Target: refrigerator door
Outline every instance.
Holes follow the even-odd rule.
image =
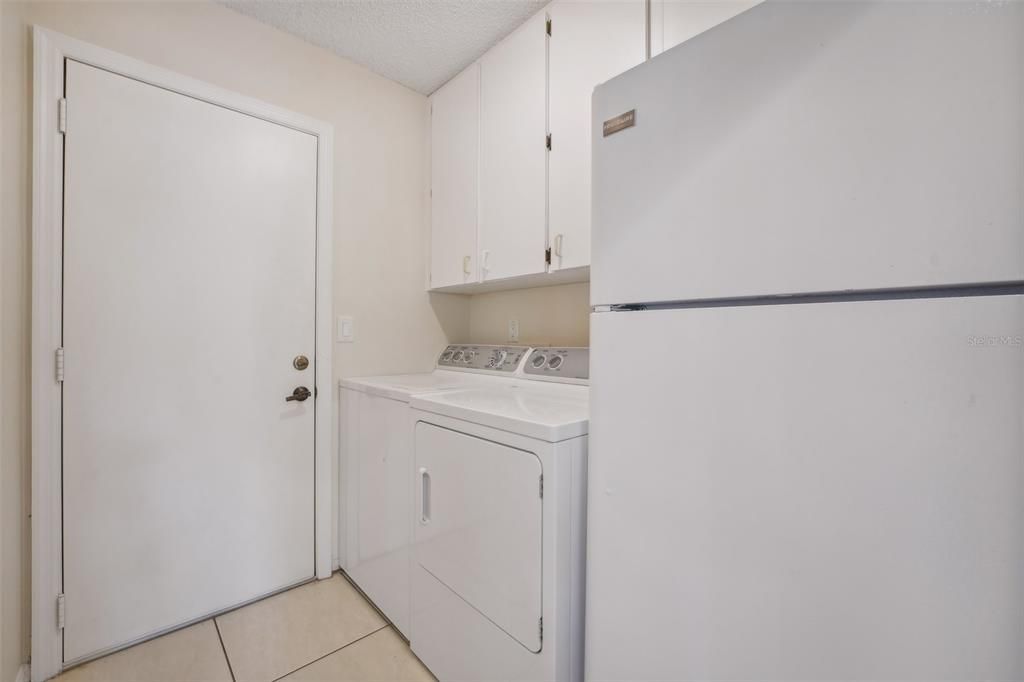
[[[591,434],[589,458],[586,675],[589,680],[651,680],[1024,679],[1024,416],[1024,295],[600,313],[592,316]]]
[[[1024,280],[1024,4],[1020,2],[765,2],[598,87],[593,100],[593,244],[591,301],[597,305]],[[635,125],[603,137],[603,122],[635,109]]]

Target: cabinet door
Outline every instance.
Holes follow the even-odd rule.
[[[546,210],[547,174],[546,125],[547,50],[546,16],[541,11],[481,58],[481,145],[480,216],[481,280],[491,280],[545,272],[546,268],[544,255],[547,239]]]
[[[477,281],[477,210],[479,163],[479,65],[474,63],[431,96],[431,139],[432,151],[431,174],[431,288],[463,284]]]
[[[763,0],[652,0],[651,28],[652,32],[652,55],[658,54],[679,44],[715,26],[760,3]]]
[[[552,24],[549,57],[550,95],[549,109],[552,147],[549,157],[550,184],[549,203],[549,231],[552,250],[551,270],[585,266],[590,264],[591,98],[595,86],[641,63],[644,58],[645,7],[642,0],[618,0],[582,3],[562,0],[549,7]]]

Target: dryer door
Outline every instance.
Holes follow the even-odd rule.
[[[542,501],[540,493],[541,462],[533,453],[421,422],[415,429],[417,517],[415,527],[416,563],[530,651],[539,652],[541,647],[539,624],[542,613]]]

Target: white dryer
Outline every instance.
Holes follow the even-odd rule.
[[[519,379],[413,397],[410,402],[416,477],[415,481],[416,519],[413,532],[411,648],[442,682],[461,680],[582,680],[583,660],[586,459],[588,424],[588,386],[548,381],[585,382],[588,374],[589,349],[539,349],[532,352]]]
[[[439,356],[435,370],[427,373],[350,378],[341,380],[339,494],[339,564],[359,587],[405,636],[409,637],[410,572],[410,550],[413,516],[411,431],[409,423],[409,402],[413,396],[506,381],[515,374],[528,354],[528,348],[517,346],[454,345],[446,348]]]

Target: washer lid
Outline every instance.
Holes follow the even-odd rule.
[[[413,396],[410,406],[421,410],[455,418],[549,442],[557,442],[587,434],[589,424],[589,389],[584,386],[549,384],[529,382],[503,382],[498,385],[452,390],[432,395]]]
[[[467,373],[439,370],[432,372],[424,373],[347,378],[340,381],[342,387],[406,402],[414,395],[479,385],[493,378]]]

